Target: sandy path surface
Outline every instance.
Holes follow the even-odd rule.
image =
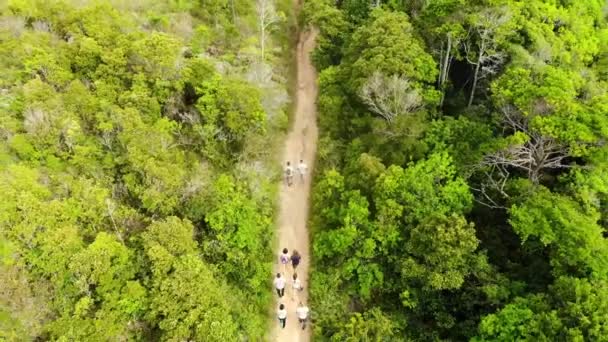
[[[317,137],[316,114],[316,98],[317,94],[316,73],[311,63],[310,54],[314,47],[316,32],[312,31],[300,32],[297,48],[297,81],[296,104],[292,129],[288,135],[283,155],[283,164],[289,160],[295,167],[302,158],[308,166],[308,173],[303,183],[300,179],[298,174],[294,175],[294,183],[290,188],[283,182],[280,192],[280,202],[279,231],[278,236],[279,240],[278,249],[288,248],[290,253],[295,249],[299,251],[302,256],[302,260],[297,270],[298,276],[304,287],[304,291],[299,293],[299,299],[307,304],[308,294],[308,271],[310,258],[309,239],[307,224],[308,219],[310,184],[310,177],[313,168]],[[297,299],[292,301],[291,280],[293,272],[291,265],[287,265],[285,278],[289,280],[286,287],[285,296],[279,300],[275,293],[277,300],[275,308],[281,303],[286,304],[288,315],[285,329],[280,329],[275,313],[273,316],[274,324],[272,336],[272,341],[291,342],[306,342],[310,340],[310,325],[303,331],[299,325],[295,311],[297,306]],[[282,267],[278,263],[279,250],[277,250],[277,264],[275,272],[282,271]]]

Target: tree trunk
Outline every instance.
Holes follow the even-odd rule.
[[[476,65],[474,76],[473,83],[469,99],[468,103],[468,107],[470,107],[472,104],[474,97],[477,84],[479,71],[481,63],[480,64],[480,60],[479,59]]]
[[[442,42],[440,50],[440,74],[437,80],[437,86],[440,90],[441,88],[443,77],[443,66],[444,62],[443,43],[444,42]]]
[[[233,23],[236,27],[237,23],[237,18],[234,4],[234,0],[231,0],[231,8],[233,20]]]
[[[473,83],[470,96],[468,103],[468,107],[471,106],[474,99],[475,94],[480,71],[482,63],[485,57],[486,43],[488,42],[486,41],[487,33],[485,32],[480,34],[481,40],[479,48],[478,56],[476,65],[474,75]]]
[[[447,49],[446,55],[443,67],[443,73],[442,71],[443,78],[441,82],[442,85],[444,85],[447,79],[448,75],[449,65],[451,60],[450,55],[451,53],[452,39],[450,34],[448,34]]]
[[[266,61],[265,60],[265,25],[261,25],[261,52],[262,62]]]
[[[442,60],[442,64],[441,68],[439,84],[441,92],[440,106],[442,106],[444,101],[445,95],[445,82],[447,81],[449,66],[451,60],[450,56],[452,43],[450,34],[448,34],[447,37],[448,38],[445,56]]]

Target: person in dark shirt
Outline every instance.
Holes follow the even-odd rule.
[[[291,260],[294,271],[295,272],[297,267],[299,264],[301,260],[301,257],[298,251],[296,250],[294,250],[291,256]]]

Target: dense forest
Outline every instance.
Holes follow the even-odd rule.
[[[319,72],[318,109],[320,136],[312,214],[313,268],[311,272],[311,304],[315,319],[314,338],[323,341],[608,341],[608,322],[608,8],[604,0],[310,0],[305,2],[300,21],[319,29],[318,45],[313,57]]]
[[[291,1],[249,0],[111,0],[12,0],[0,2],[0,302],[0,340],[119,341],[134,340],[261,341],[268,332],[275,202],[280,169],[274,153],[288,124],[291,36],[295,22]]]
[[[309,285],[314,340],[324,341],[608,341],[608,5],[602,0],[0,0],[0,340],[119,341],[262,341],[269,337],[276,206],[281,160],[276,159],[289,119],[295,26],[317,29],[317,47],[312,56],[319,74],[318,119],[320,136],[311,204],[312,265]],[[300,2],[303,6],[297,18],[292,7]]]

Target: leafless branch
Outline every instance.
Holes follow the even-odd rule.
[[[500,207],[496,198],[491,197],[495,193],[506,199],[510,196],[504,190],[510,175],[509,170],[516,170],[523,171],[534,184],[538,184],[544,172],[549,169],[560,169],[574,167],[565,162],[566,158],[570,156],[568,147],[562,144],[551,137],[545,136],[529,127],[529,118],[511,106],[506,106],[501,109],[504,128],[509,131],[522,133],[527,139],[519,143],[515,143],[487,155],[473,168],[483,172],[484,178],[479,189],[473,189],[481,195],[480,203],[489,207],[496,208]]]
[[[417,90],[412,88],[410,81],[397,75],[387,76],[379,72],[375,72],[367,80],[361,89],[359,95],[363,102],[368,106],[370,110],[385,118],[388,122],[392,122],[398,115],[410,114],[420,107],[422,103],[422,99]]]

